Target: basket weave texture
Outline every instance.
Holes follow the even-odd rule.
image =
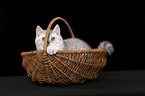
[[[46,51],[47,46],[47,42],[49,31],[53,23],[57,20],[61,20],[65,22],[68,27],[73,38],[74,38],[73,32],[72,31],[69,25],[64,19],[60,17],[56,17],[50,22],[48,26],[47,31],[44,42],[44,50],[38,50],[27,52],[22,52],[21,55],[23,59],[22,65],[27,72],[28,77],[29,77],[33,80],[31,81],[36,81],[40,83],[45,83],[45,82],[53,84],[56,83],[64,84],[75,83],[82,83],[87,79],[93,79],[98,77],[101,69],[106,65],[107,59],[107,51],[104,49],[96,49],[88,50],[70,51],[58,51],[57,54],[53,55],[48,55]]]

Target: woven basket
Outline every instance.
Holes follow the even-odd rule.
[[[95,49],[89,50],[71,51],[58,51],[57,54],[49,56],[46,51],[47,46],[47,42],[49,31],[52,25],[56,20],[60,20],[64,21],[68,28],[73,38],[75,38],[70,26],[69,25],[67,22],[67,21],[60,17],[56,17],[49,23],[46,34],[44,42],[44,50],[39,50],[27,52],[22,52],[21,55],[23,59],[22,65],[27,72],[28,77],[32,78],[32,81],[36,81],[40,83],[45,83],[45,82],[53,84],[56,83],[64,84],[75,83],[82,83],[86,80],[89,79],[93,79],[98,77],[101,69],[106,65],[107,55],[107,51],[104,49]]]

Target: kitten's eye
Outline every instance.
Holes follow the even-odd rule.
[[[43,42],[45,39],[45,37],[42,37]]]
[[[54,41],[55,39],[55,37],[53,37],[52,36],[51,41]]]

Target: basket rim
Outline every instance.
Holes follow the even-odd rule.
[[[65,50],[59,51],[55,54],[67,53],[69,54],[78,53],[91,53],[98,52],[98,51],[107,53],[106,49],[93,49],[89,50],[81,50],[73,51]],[[21,55],[34,54],[36,54],[38,52],[43,52],[45,51],[43,50],[33,50],[35,51],[22,52]],[[44,52],[47,53],[48,54],[46,51]]]

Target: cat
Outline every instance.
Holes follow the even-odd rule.
[[[60,33],[60,28],[58,24],[57,24],[52,31],[51,29],[49,33],[48,44],[49,42],[47,49],[47,53],[50,55],[57,54],[55,53],[59,50],[74,50],[72,51],[81,50],[91,50],[92,48],[84,41],[80,39],[76,38],[71,38],[63,40],[63,39]],[[37,26],[36,29],[36,34],[35,43],[37,50],[43,50],[44,43],[45,33],[46,35],[46,30],[44,30],[39,26]]]
[[[60,33],[60,28],[58,24],[53,28],[55,29],[51,30],[50,29],[48,40],[47,53],[50,55],[56,54],[57,51],[62,50],[76,51],[79,50],[90,50],[92,49],[90,45],[84,41],[78,38],[72,38],[64,39],[64,41]],[[44,30],[39,26],[37,26],[36,29],[36,34],[35,43],[37,50],[43,50],[44,43],[45,33],[46,35],[46,30]],[[114,49],[110,47],[114,47],[112,45],[110,42],[106,42],[106,43],[100,43],[100,46],[99,44],[98,49],[102,48],[101,49],[105,48],[108,52],[110,54],[112,54],[114,50],[109,51],[111,50],[109,49]],[[111,45],[112,46],[106,46],[107,44]],[[105,44],[105,46],[103,45]]]

